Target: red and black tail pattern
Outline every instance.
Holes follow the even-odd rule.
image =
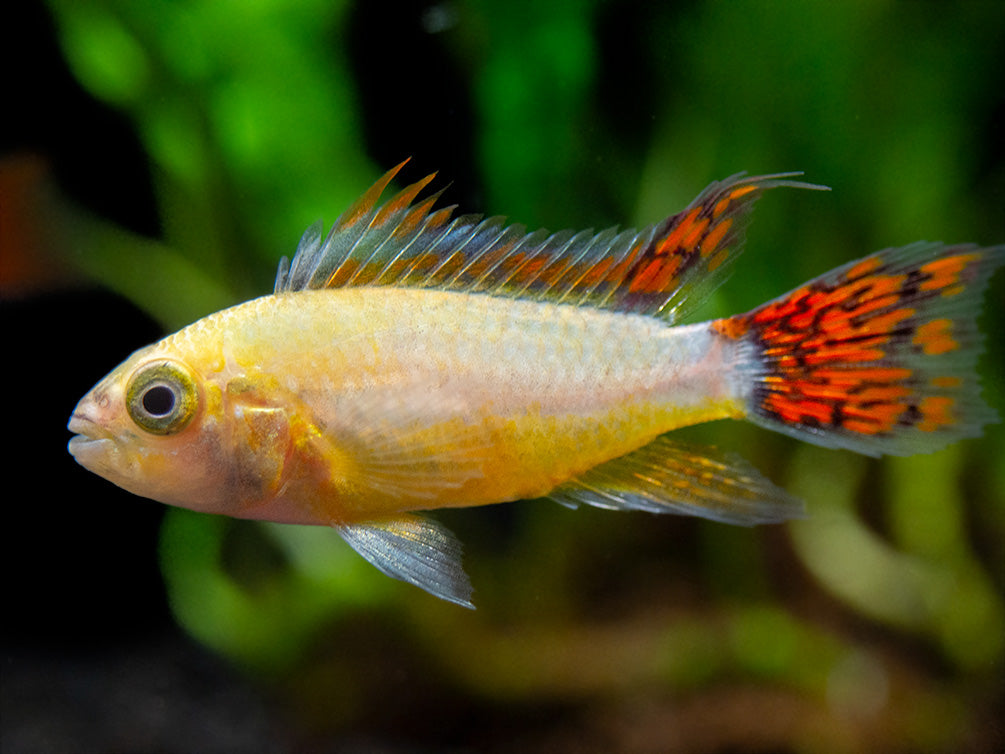
[[[975,366],[983,344],[976,323],[988,278],[1005,260],[1005,246],[983,248],[922,242],[898,249],[885,250],[839,268],[752,312],[712,323],[716,332],[740,342],[743,371],[749,371],[748,418],[759,424],[824,446],[846,448],[864,453],[905,455],[934,451],[955,440],[979,435],[983,425],[997,420],[995,414],[982,400]]]

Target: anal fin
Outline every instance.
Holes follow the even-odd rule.
[[[358,553],[388,576],[410,583],[440,598],[468,608],[475,609],[470,599],[473,589],[461,563],[461,544],[450,531],[433,520],[410,514],[405,514],[386,520],[352,524],[336,524],[335,527],[346,542]]]
[[[661,437],[642,448],[594,468],[553,490],[547,497],[568,507],[583,504],[615,510],[640,510],[655,513],[671,513],[697,516],[729,524],[750,525],[778,522],[803,516],[803,503],[770,482],[748,463],[737,457],[709,448],[684,445]]]

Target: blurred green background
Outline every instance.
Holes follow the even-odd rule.
[[[643,225],[681,209],[709,182],[737,172],[801,171],[833,192],[774,191],[759,203],[735,275],[700,312],[702,317],[741,312],[866,252],[920,240],[1005,242],[1005,4],[998,2],[634,2],[495,0],[432,3],[303,1],[157,2],[50,0],[30,11],[23,52],[7,62],[14,85],[0,166],[3,325],[11,359],[3,371],[17,479],[5,531],[4,578],[15,616],[4,620],[2,751],[70,751],[991,752],[1005,747],[1005,430],[993,424],[983,437],[929,456],[879,460],[817,448],[735,422],[690,429],[681,436],[735,450],[808,503],[807,521],[751,530],[680,518],[566,509],[536,501],[439,515],[464,541],[478,612],[466,611],[382,576],[324,529],[255,524],[173,510],[131,497],[74,465],[62,429],[77,398],[130,351],[209,312],[269,291],[277,263],[316,218],[330,222],[383,171],[410,155],[405,182],[438,169],[445,203],[550,229]],[[1005,275],[997,275],[986,300],[985,397],[1000,413],[1005,407]]]

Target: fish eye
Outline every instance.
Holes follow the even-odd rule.
[[[173,410],[176,403],[175,394],[171,387],[163,384],[153,384],[146,389],[141,398],[143,408],[150,415],[156,417],[161,417],[169,415]]]
[[[195,381],[188,369],[176,362],[162,361],[141,366],[133,375],[126,388],[126,407],[131,420],[142,429],[152,434],[167,435],[181,431],[191,421],[198,409],[199,397]]]

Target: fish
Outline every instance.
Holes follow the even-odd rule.
[[[473,588],[461,564],[461,543],[426,511],[544,498],[567,506],[684,514],[737,525],[776,523],[803,516],[804,504],[732,453],[676,441],[671,430],[717,419],[742,419],[817,445],[872,455],[925,453],[979,434],[998,417],[981,398],[976,366],[983,342],[976,321],[990,276],[1005,262],[1005,246],[920,242],[859,258],[745,314],[685,325],[686,318],[725,278],[741,249],[752,206],[763,193],[774,188],[827,189],[797,180],[801,174],[737,175],[711,184],[684,210],[640,230],[532,232],[501,217],[455,214],[456,206],[436,207],[442,190],[420,199],[434,173],[380,200],[405,162],[387,172],[339,217],[326,236],[319,221],[305,231],[292,260],[282,258],[272,293],[209,315],[128,357],[79,400],[69,421],[69,452],[83,467],[137,495],[192,510],[247,519],[333,527],[353,549],[383,572],[469,609]]]

